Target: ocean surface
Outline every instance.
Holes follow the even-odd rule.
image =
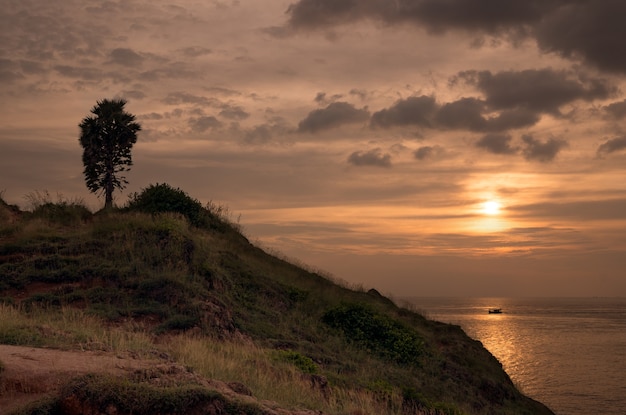
[[[513,381],[524,394],[545,404],[558,415],[626,415],[626,298],[429,298],[409,298],[408,300],[416,309],[430,319],[460,325],[469,336],[480,341],[501,363]],[[489,308],[502,308],[503,314],[488,314]]]

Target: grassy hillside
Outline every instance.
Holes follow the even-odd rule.
[[[163,354],[200,376],[244,385],[256,399],[273,401],[282,407],[310,409],[330,414],[552,414],[548,409],[518,392],[495,358],[457,326],[433,322],[412,311],[401,308],[375,291],[350,290],[328,279],[273,256],[252,245],[216,206],[203,206],[180,190],[157,184],[132,197],[126,208],[93,214],[78,202],[39,200],[28,213],[0,201],[0,343],[75,349],[104,350],[145,355]],[[112,379],[92,378],[75,380],[88,393],[105,390],[99,383],[116,384]],[[124,393],[151,396],[150,386],[127,386]],[[213,395],[194,386],[181,386],[183,394]],[[244,405],[230,413],[256,413]],[[37,410],[54,407],[54,397]]]

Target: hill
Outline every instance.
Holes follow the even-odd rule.
[[[171,413],[244,414],[297,413],[349,414],[553,414],[545,406],[519,393],[497,360],[477,341],[471,339],[457,326],[431,321],[409,309],[403,308],[373,290],[354,290],[268,253],[250,243],[216,206],[203,206],[178,189],[156,184],[133,196],[125,208],[93,214],[78,202],[40,200],[28,213],[0,201],[0,344],[63,350],[79,359],[86,353],[133,363],[127,371],[97,370],[90,366],[77,371],[56,363],[57,383],[37,393],[36,375],[20,380],[13,363],[6,361],[0,377],[1,395],[23,403],[43,397],[20,408],[8,408],[17,414],[106,413],[126,414]]]

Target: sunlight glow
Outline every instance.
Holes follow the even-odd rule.
[[[492,216],[497,215],[500,213],[501,204],[497,201],[493,200],[488,200],[482,204],[482,213],[486,215]]]

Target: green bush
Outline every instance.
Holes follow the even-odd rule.
[[[386,315],[375,311],[371,308],[362,304],[345,304],[328,311],[322,316],[322,321],[329,326],[342,332],[349,342],[381,357],[402,364],[419,365],[423,347],[423,341],[415,331]]]
[[[311,358],[294,351],[288,350],[282,350],[277,352],[277,356],[278,360],[287,362],[292,364],[304,373],[310,374],[314,374],[318,372],[318,367]]]
[[[173,212],[178,213],[186,217],[190,223],[196,226],[200,226],[204,224],[204,210],[201,203],[188,195],[183,191],[166,184],[157,184],[148,186],[139,193],[132,193],[126,206],[126,210],[133,210],[153,214],[168,212]]]
[[[156,332],[160,334],[170,331],[176,330],[181,331],[187,330],[197,326],[201,323],[199,318],[196,316],[192,316],[179,314],[171,317],[157,327]]]

